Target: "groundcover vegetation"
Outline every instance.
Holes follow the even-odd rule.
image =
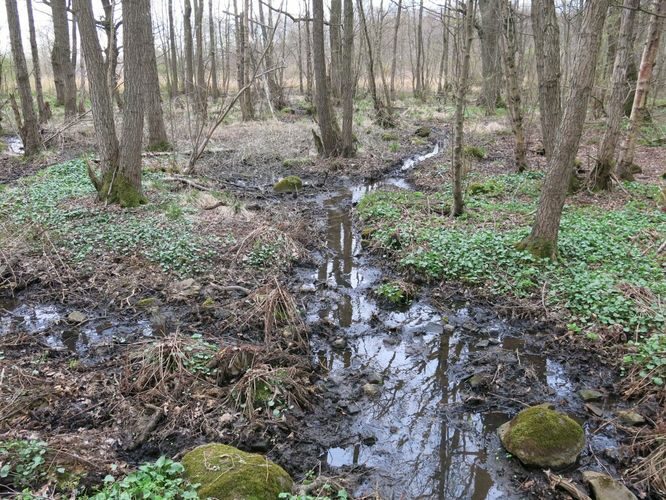
[[[666,344],[663,333],[665,315],[662,301],[666,287],[658,248],[666,233],[666,216],[657,205],[658,188],[626,184],[627,202],[613,208],[575,202],[565,208],[559,234],[559,255],[557,260],[539,259],[514,247],[527,234],[535,212],[542,175],[537,173],[501,175],[470,183],[467,190],[467,214],[453,221],[447,215],[451,197],[447,190],[433,194],[399,191],[378,191],[364,197],[358,207],[359,216],[366,226],[364,233],[377,248],[396,257],[400,267],[429,280],[449,280],[482,287],[494,294],[539,299],[549,308],[565,312],[571,330],[584,332],[594,340],[601,326],[621,330],[636,343],[636,353],[629,355],[626,361],[642,364],[654,383],[663,385],[663,373],[666,366]]]

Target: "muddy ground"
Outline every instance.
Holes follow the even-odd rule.
[[[542,472],[527,470],[504,452],[494,431],[525,406],[548,401],[583,424],[589,440],[578,465],[560,474],[581,484],[580,471],[594,468],[619,478],[635,460],[635,451],[628,446],[636,432],[616,419],[617,409],[635,409],[649,418],[658,415],[657,399],[623,400],[617,350],[589,350],[555,318],[547,317],[539,304],[485,296],[456,284],[412,282],[414,300],[399,308],[378,299],[374,287],[388,279],[404,279],[383,256],[364,249],[354,206],[363,194],[374,189],[422,189],[434,180],[446,182],[449,128],[447,115],[436,110],[430,118],[404,116],[390,141],[381,136],[384,132],[364,122],[361,154],[353,160],[317,160],[311,152],[308,118],[290,116],[264,126],[234,124],[202,160],[195,187],[175,181],[168,190],[200,192],[199,227],[214,232],[231,225],[236,240],[217,247],[213,271],[187,278],[160,270],[140,257],[120,258],[110,253],[94,255],[77,266],[42,238],[39,250],[23,251],[20,263],[5,254],[0,304],[0,437],[43,438],[53,450],[53,462],[64,463],[88,486],[97,482],[117,463],[123,471],[164,454],[177,458],[197,444],[219,441],[266,454],[300,480],[312,471],[362,498],[568,498],[567,494],[550,486]],[[288,258],[262,271],[247,265],[248,245],[285,237]],[[507,167],[511,156],[507,135],[497,134],[485,144],[491,153],[488,172]],[[5,160],[2,181],[10,184],[52,162],[39,162],[17,170],[15,158]],[[305,187],[298,195],[273,193],[272,184],[285,175],[301,175]],[[228,192],[241,208],[232,215],[228,203],[212,210],[206,189]],[[146,158],[147,168],[171,174],[177,158]],[[576,391],[588,388],[604,392],[603,400],[587,406]],[[543,169],[534,138],[531,164]],[[649,495],[646,484],[629,484],[639,496]],[[426,140],[414,134],[420,125],[433,131]]]

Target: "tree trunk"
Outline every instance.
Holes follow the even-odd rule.
[[[573,171],[574,163],[584,125],[588,102],[595,76],[595,72],[609,0],[589,0],[583,14],[582,27],[570,78],[571,85],[552,154],[549,159],[546,177],[541,192],[535,221],[530,235],[518,244],[518,248],[527,250],[537,257],[555,258],[557,254],[557,240],[561,216]]]
[[[7,22],[10,35],[10,42],[21,106],[21,116],[17,124],[23,144],[25,156],[30,156],[38,152],[42,147],[37,118],[34,110],[29,76],[22,43],[20,22],[16,0],[6,0]]]
[[[118,167],[118,171],[111,190],[117,192],[118,202],[124,206],[134,206],[145,202],[142,192],[141,179],[142,173],[141,152],[144,117],[144,90],[149,87],[145,62],[145,52],[152,51],[154,56],[154,44],[148,46],[145,34],[150,31],[152,43],[152,26],[150,16],[150,0],[122,0],[123,27],[125,106],[123,115]]]
[[[43,95],[41,76],[41,71],[39,59],[39,54],[36,37],[32,4],[32,0],[26,0],[28,19],[29,33],[32,61],[35,84],[35,90],[40,123],[46,123],[51,117],[50,109],[46,106]]]
[[[449,43],[449,17],[448,0],[445,7],[441,9],[442,21],[442,51],[440,61],[438,84],[438,94],[442,99],[445,104],[449,89],[448,88],[448,75]]]
[[[195,22],[196,58],[196,90],[195,94],[196,104],[196,108],[201,117],[205,120],[207,116],[207,89],[208,87],[205,73],[204,60],[203,22],[204,0],[194,0]]]
[[[502,0],[500,10],[502,23],[504,27],[501,48],[501,52],[504,69],[507,92],[507,104],[515,140],[515,166],[518,172],[522,172],[527,168],[525,135],[523,125],[523,113],[521,104],[520,87],[515,57],[516,51],[516,37],[515,12],[510,0]]]
[[[71,62],[70,48],[69,27],[67,16],[67,9],[65,0],[51,0],[51,5],[54,33],[52,56],[54,79],[56,85],[57,101],[59,105],[64,105],[66,118],[75,116],[77,112],[76,105],[76,89],[75,72]]]
[[[395,98],[395,81],[398,46],[398,38],[401,18],[402,10],[402,0],[398,0],[397,5],[397,9],[396,18],[393,36],[391,63],[390,89],[391,99],[394,100]]]
[[[191,17],[192,17],[192,5],[190,0],[185,0],[184,5],[184,40],[185,62],[185,91],[188,97],[191,98],[194,91],[194,54]]]
[[[312,49],[312,39],[310,25],[308,5],[308,1],[305,0],[305,15],[306,19],[305,24],[306,56],[306,98],[311,101],[313,96],[313,72]]]
[[[170,97],[175,97],[179,92],[178,69],[176,38],[174,25],[173,6],[173,1],[169,0],[168,3],[169,38],[170,42],[170,56],[171,82]]]
[[[548,159],[552,156],[556,137],[561,117],[560,78],[560,39],[558,22],[554,4],[554,0],[533,0],[531,12],[535,49],[536,66],[539,85],[539,98],[540,118],[544,149]]]
[[[481,47],[482,77],[482,92],[480,101],[486,110],[486,114],[493,115],[500,100],[501,70],[499,63],[501,57],[499,52],[500,38],[500,3],[504,0],[479,0],[479,6],[481,21],[479,32]]]
[[[416,39],[416,63],[414,73],[415,84],[414,91],[414,96],[424,101],[426,97],[424,86],[424,74],[423,31],[423,18],[424,4],[423,0],[420,0],[418,16]]]
[[[297,60],[298,64],[299,86],[299,91],[301,95],[304,94],[303,75],[302,50],[302,33],[301,23],[299,20],[298,25],[298,49]]]
[[[341,0],[330,0],[330,26],[329,30],[330,40],[330,58],[331,62],[330,69],[331,95],[338,100],[341,96],[341,83],[342,79],[341,70],[342,45],[341,38],[342,8],[342,4]]]
[[[344,157],[351,157],[355,155],[356,150],[353,137],[353,99],[354,87],[352,67],[353,55],[354,27],[354,13],[353,0],[344,0],[344,36],[343,51],[341,63],[342,81],[342,105],[343,109],[342,132],[342,153]]]
[[[115,12],[114,14],[115,1],[107,0],[102,0],[103,7],[105,14],[104,27],[107,38],[106,60],[107,68],[107,85],[111,94],[115,99],[119,110],[123,110],[124,105],[123,100],[118,83],[117,68],[119,53],[117,42],[117,29],[119,25],[115,21]]]
[[[341,144],[337,122],[330,101],[330,97],[327,82],[324,34],[324,17],[323,0],[313,0],[313,40],[314,62],[314,74],[316,86],[316,96],[317,118],[321,134],[319,138],[321,143],[320,154],[325,157],[338,156],[341,152]]]
[[[209,0],[209,53],[211,77],[211,94],[214,101],[219,98],[219,91],[217,71],[217,46],[215,32],[215,28],[213,10],[213,0]]]
[[[453,158],[453,201],[452,216],[458,216],[462,215],[464,210],[463,191],[463,156],[464,110],[468,84],[471,47],[473,40],[474,0],[467,0],[465,10],[463,14],[462,54],[462,63],[458,79],[457,94],[456,99],[454,145]]]
[[[666,17],[666,0],[654,0],[652,4],[652,14],[650,18],[647,37],[642,55],[632,109],[626,134],[620,146],[617,170],[620,178],[624,180],[633,180],[634,160],[637,133],[645,115],[648,94],[651,79],[659,48],[660,40],[664,17]]]
[[[143,32],[137,32],[132,36],[143,37],[136,42],[140,43],[144,61],[142,69],[144,102],[144,111],[148,125],[148,138],[147,151],[164,151],[169,150],[171,146],[169,142],[163,116],[161,92],[152,25],[151,12],[148,8],[148,20],[139,24],[144,28]]]
[[[264,65],[267,70],[274,68],[274,63],[273,50],[274,44],[269,32],[269,27],[272,31],[272,21],[269,16],[269,24],[265,23],[263,10],[263,6],[260,2],[258,6],[260,21],[260,29],[266,52],[264,58]],[[269,71],[265,76],[271,103],[274,109],[283,109],[287,105],[282,87],[279,82],[275,71]]]
[[[632,56],[632,44],[636,12],[640,5],[640,0],[624,0],[621,16],[620,28],[615,47],[615,58],[613,66],[611,82],[611,91],[607,105],[607,114],[606,127],[597,156],[596,162],[590,177],[591,187],[596,190],[608,190],[612,187],[611,176],[616,145],[620,135],[620,129],[623,112],[624,99],[628,92],[627,78],[626,78],[629,62]]]

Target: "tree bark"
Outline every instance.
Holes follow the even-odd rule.
[[[203,23],[204,0],[194,0],[195,22],[196,63],[196,88],[195,95],[197,111],[204,120],[207,116],[207,89],[208,87],[205,73],[204,58]]]
[[[39,123],[46,123],[51,117],[50,109],[46,105],[43,95],[40,64],[39,59],[39,54],[36,37],[34,20],[32,4],[32,0],[26,0],[28,19],[29,33],[32,61],[33,71],[35,83],[35,89],[39,119]]]
[[[185,91],[189,99],[193,96],[194,88],[194,54],[192,30],[192,23],[191,19],[192,15],[192,5],[190,0],[185,0],[184,5],[184,40],[185,62]]]
[[[217,46],[215,32],[215,28],[213,10],[213,0],[209,0],[208,8],[209,12],[209,51],[211,78],[211,96],[214,101],[219,98],[219,91],[217,69]]]
[[[392,48],[391,63],[390,89],[391,99],[395,99],[395,83],[396,67],[397,59],[398,37],[399,33],[402,10],[402,0],[398,0],[397,4],[397,8],[396,19],[394,28]]]
[[[76,105],[76,89],[75,72],[71,63],[69,29],[67,14],[67,8],[65,0],[51,0],[51,5],[54,33],[54,37],[52,55],[52,61],[57,97],[57,104],[65,106],[65,117],[67,118],[75,116],[77,112]]]
[[[555,258],[557,254],[557,241],[561,217],[585,120],[589,98],[594,81],[596,67],[609,0],[589,0],[583,14],[582,27],[570,78],[570,89],[552,154],[549,159],[546,177],[541,192],[535,221],[530,235],[518,244],[518,248],[527,250],[537,257]]]
[[[141,36],[140,41],[144,60],[142,68],[143,76],[144,111],[148,125],[148,138],[147,151],[165,151],[171,148],[166,131],[163,115],[161,93],[152,25],[151,13],[149,8],[147,14],[142,14],[142,23],[138,26],[143,27],[143,31],[134,35]],[[148,16],[147,21],[143,20],[144,15]]]
[[[18,9],[16,0],[6,0],[7,22],[10,35],[10,42],[19,96],[21,104],[21,112],[22,116],[17,124],[23,144],[25,156],[31,156],[38,152],[42,147],[37,118],[34,110],[29,75],[23,49]]]
[[[337,122],[331,105],[327,81],[324,34],[324,12],[322,0],[313,0],[313,40],[314,62],[314,74],[316,86],[316,98],[317,116],[320,132],[320,154],[325,157],[338,156],[341,152],[341,144]]]
[[[465,10],[463,14],[462,54],[462,62],[458,80],[456,100],[453,160],[453,207],[451,212],[453,216],[458,216],[462,215],[464,210],[463,189],[463,158],[464,110],[468,84],[471,48],[473,38],[474,0],[467,0]]]
[[[342,105],[343,109],[342,132],[342,153],[344,157],[351,157],[355,155],[356,149],[354,144],[353,131],[353,99],[354,87],[352,67],[353,55],[354,27],[354,13],[353,0],[344,0],[344,34],[343,51],[341,63],[342,81]]]
[[[119,110],[123,110],[124,105],[123,100],[118,83],[117,67],[119,55],[117,40],[117,29],[119,25],[115,21],[115,13],[114,11],[115,3],[110,0],[102,0],[103,9],[105,13],[104,24],[107,40],[106,58],[107,72],[107,85],[111,94],[115,99]]]
[[[633,180],[634,158],[637,133],[645,115],[648,94],[651,79],[658,52],[664,17],[666,17],[666,0],[653,0],[652,5],[652,14],[650,18],[647,37],[642,55],[635,94],[627,131],[620,147],[617,169],[619,178],[625,180]]]
[[[312,100],[313,94],[313,71],[312,48],[312,39],[310,25],[311,21],[309,19],[308,0],[305,0],[305,15],[306,19],[305,24],[306,57],[306,97],[308,100]]]
[[[414,96],[424,101],[426,97],[425,93],[424,76],[424,58],[423,35],[423,18],[424,4],[423,0],[420,0],[419,6],[417,27],[416,40],[416,50],[415,83]]]
[[[501,55],[499,51],[500,41],[500,3],[504,0],[479,0],[479,8],[481,20],[481,25],[478,31],[480,37],[482,70],[482,87],[481,102],[488,115],[494,115],[500,100],[501,70],[499,63]]]
[[[535,56],[539,89],[539,98],[540,118],[544,148],[547,158],[552,156],[561,116],[560,77],[560,39],[558,22],[554,4],[554,0],[533,0],[531,12],[535,49]]]
[[[330,41],[330,58],[331,62],[330,69],[331,95],[338,100],[341,96],[342,74],[341,76],[342,52],[341,32],[342,14],[342,5],[341,0],[331,0],[330,5],[330,25],[329,29]]]
[[[260,20],[260,29],[266,52],[264,56],[264,65],[267,71],[275,67],[273,52],[274,43],[270,36],[269,29],[272,22],[270,16],[268,25],[265,21],[262,2],[258,5]],[[287,104],[282,87],[279,82],[275,71],[270,71],[265,76],[266,81],[268,88],[270,100],[274,109],[283,109]]]
[[[170,54],[171,82],[170,97],[175,97],[179,91],[178,66],[176,40],[173,11],[173,0],[168,0],[168,15],[170,48],[169,46]]]
[[[523,113],[522,109],[518,73],[516,66],[516,37],[515,12],[510,0],[502,0],[500,10],[502,23],[504,27],[501,48],[501,52],[504,69],[507,92],[507,105],[511,121],[515,142],[514,160],[517,171],[522,172],[527,168],[525,135],[523,125]]]
[[[596,190],[608,190],[612,187],[611,175],[616,144],[620,136],[620,129],[623,112],[624,100],[629,90],[626,77],[629,63],[632,56],[632,44],[636,12],[640,5],[640,0],[624,0],[621,16],[620,27],[615,47],[614,61],[611,80],[611,91],[607,105],[607,114],[606,127],[597,156],[596,162],[590,177],[591,187]]]

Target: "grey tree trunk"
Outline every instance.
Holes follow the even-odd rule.
[[[313,72],[312,49],[312,39],[310,26],[311,22],[309,19],[308,0],[305,0],[305,15],[306,19],[305,24],[306,59],[306,98],[312,101],[313,93]]]
[[[666,0],[653,0],[651,11],[656,14],[651,15],[649,24],[647,37],[642,55],[632,109],[626,134],[620,146],[617,169],[619,178],[626,180],[633,180],[634,166],[634,158],[637,133],[645,115],[648,94],[654,66],[656,62],[664,19],[666,15]]]
[[[272,31],[272,19],[269,17],[268,25],[265,21],[263,9],[261,2],[258,6],[260,21],[260,29],[266,52],[264,58],[264,65],[267,70],[274,68],[275,64],[274,59],[274,41],[270,38],[269,27]],[[271,71],[265,75],[271,102],[274,109],[283,109],[287,104],[282,87],[279,82],[275,71]]]
[[[190,0],[185,0],[184,5],[184,41],[185,63],[185,91],[189,99],[193,96],[194,88],[194,54],[192,30],[192,23],[191,19],[192,15],[192,5]]]
[[[142,38],[136,41],[141,43],[141,49],[144,60],[142,68],[145,115],[148,123],[148,138],[147,151],[165,151],[171,148],[166,131],[163,115],[161,93],[158,69],[155,51],[154,36],[152,28],[152,22],[150,9],[148,9],[148,19],[140,24],[143,28],[143,32],[133,35]]]
[[[23,49],[18,9],[16,0],[6,0],[7,22],[10,35],[10,42],[19,96],[21,104],[21,117],[17,117],[21,123],[17,123],[24,148],[24,156],[30,156],[41,150],[42,144],[39,132],[37,117],[34,110],[29,75]]]
[[[26,0],[28,18],[29,34],[32,60],[33,72],[35,83],[35,91],[39,117],[39,123],[45,123],[50,119],[51,115],[50,108],[47,108],[43,95],[40,64],[39,59],[39,54],[36,37],[34,19],[32,5],[32,0]]]
[[[397,5],[397,10],[393,36],[392,48],[390,76],[390,88],[391,100],[395,99],[395,83],[396,69],[397,59],[398,37],[399,33],[402,10],[402,0],[398,0]]]
[[[67,8],[65,0],[51,0],[51,6],[54,34],[52,57],[53,70],[57,96],[57,103],[65,106],[65,117],[67,118],[75,116],[77,112],[76,105],[76,89],[75,72],[71,62],[69,30],[69,26],[67,18]]]
[[[544,149],[547,157],[551,158],[553,151],[561,116],[560,77],[560,39],[558,22],[554,4],[554,0],[533,0],[532,4],[531,13],[534,36],[536,66],[539,85],[539,98],[540,118]]]
[[[525,249],[538,257],[555,258],[557,254],[557,240],[562,212],[573,171],[574,163],[584,125],[589,97],[593,86],[598,56],[609,0],[589,0],[584,10],[580,36],[570,78],[570,88],[562,118],[558,131],[552,155],[549,159],[546,177],[541,192],[535,221],[530,235],[518,244],[518,248]]]
[[[117,41],[117,29],[120,24],[116,24],[114,12],[115,1],[107,0],[102,0],[103,8],[105,13],[104,26],[107,38],[106,60],[107,68],[107,84],[112,95],[115,99],[119,110],[122,110],[124,104],[118,83],[117,68],[119,53]]]
[[[482,77],[482,91],[480,100],[488,115],[494,114],[500,101],[501,69],[499,64],[501,55],[499,50],[500,44],[500,4],[501,0],[479,0],[479,8],[481,20],[481,25],[479,31],[481,46]]]
[[[463,33],[461,38],[462,50],[462,62],[458,80],[454,124],[455,122],[453,160],[453,205],[451,215],[458,216],[462,215],[464,210],[463,189],[463,176],[464,112],[465,102],[468,86],[471,46],[473,41],[474,0],[467,0],[465,10],[463,14]]]
[[[168,5],[169,36],[170,43],[169,46],[170,54],[171,82],[170,96],[173,98],[177,95],[179,91],[178,66],[176,40],[173,12],[173,4],[172,0],[168,0]]]
[[[341,142],[337,122],[330,101],[326,71],[325,45],[324,38],[324,17],[323,0],[313,0],[313,41],[314,63],[314,74],[316,86],[316,96],[317,119],[320,131],[318,149],[321,155],[326,157],[337,156],[341,153]]]
[[[353,103],[354,85],[352,68],[353,54],[354,30],[354,11],[353,0],[344,0],[344,30],[343,51],[341,63],[342,81],[342,105],[343,109],[342,130],[342,153],[344,157],[351,157],[355,155],[356,149],[354,144],[353,131]]]
[[[515,144],[514,158],[517,171],[522,173],[527,167],[526,153],[527,149],[523,125],[523,112],[521,102],[520,87],[516,62],[516,15],[510,0],[501,0],[500,12],[503,29],[501,40],[501,52],[504,69],[507,92],[507,106],[511,120],[512,128],[514,134]]]
[[[204,57],[203,22],[204,0],[194,0],[195,22],[196,58],[196,88],[195,95],[197,112],[206,120],[207,115],[207,89],[208,87],[205,72]]]
[[[341,95],[342,76],[341,71],[342,59],[341,61],[342,53],[341,28],[342,18],[342,5],[341,0],[331,0],[330,5],[330,25],[329,29],[330,41],[330,61],[331,59],[330,70],[331,94],[334,98],[339,99]]]
[[[423,29],[423,18],[424,4],[423,0],[420,0],[418,16],[416,39],[416,63],[414,73],[415,71],[414,80],[415,78],[414,96],[424,101],[425,101],[426,96],[424,80],[424,60]]]
[[[640,0],[624,0],[621,16],[619,33],[615,42],[614,59],[611,81],[611,92],[607,104],[607,114],[606,127],[597,156],[596,162],[590,177],[591,187],[596,190],[608,190],[612,187],[611,174],[614,164],[614,157],[616,144],[620,136],[620,129],[623,112],[624,99],[629,91],[628,83],[626,78],[629,62],[632,56],[632,43],[636,13],[640,5]]]
[[[211,77],[211,95],[214,101],[219,98],[219,91],[217,69],[217,45],[216,41],[213,8],[213,0],[209,0],[208,8],[209,12],[209,53]]]

